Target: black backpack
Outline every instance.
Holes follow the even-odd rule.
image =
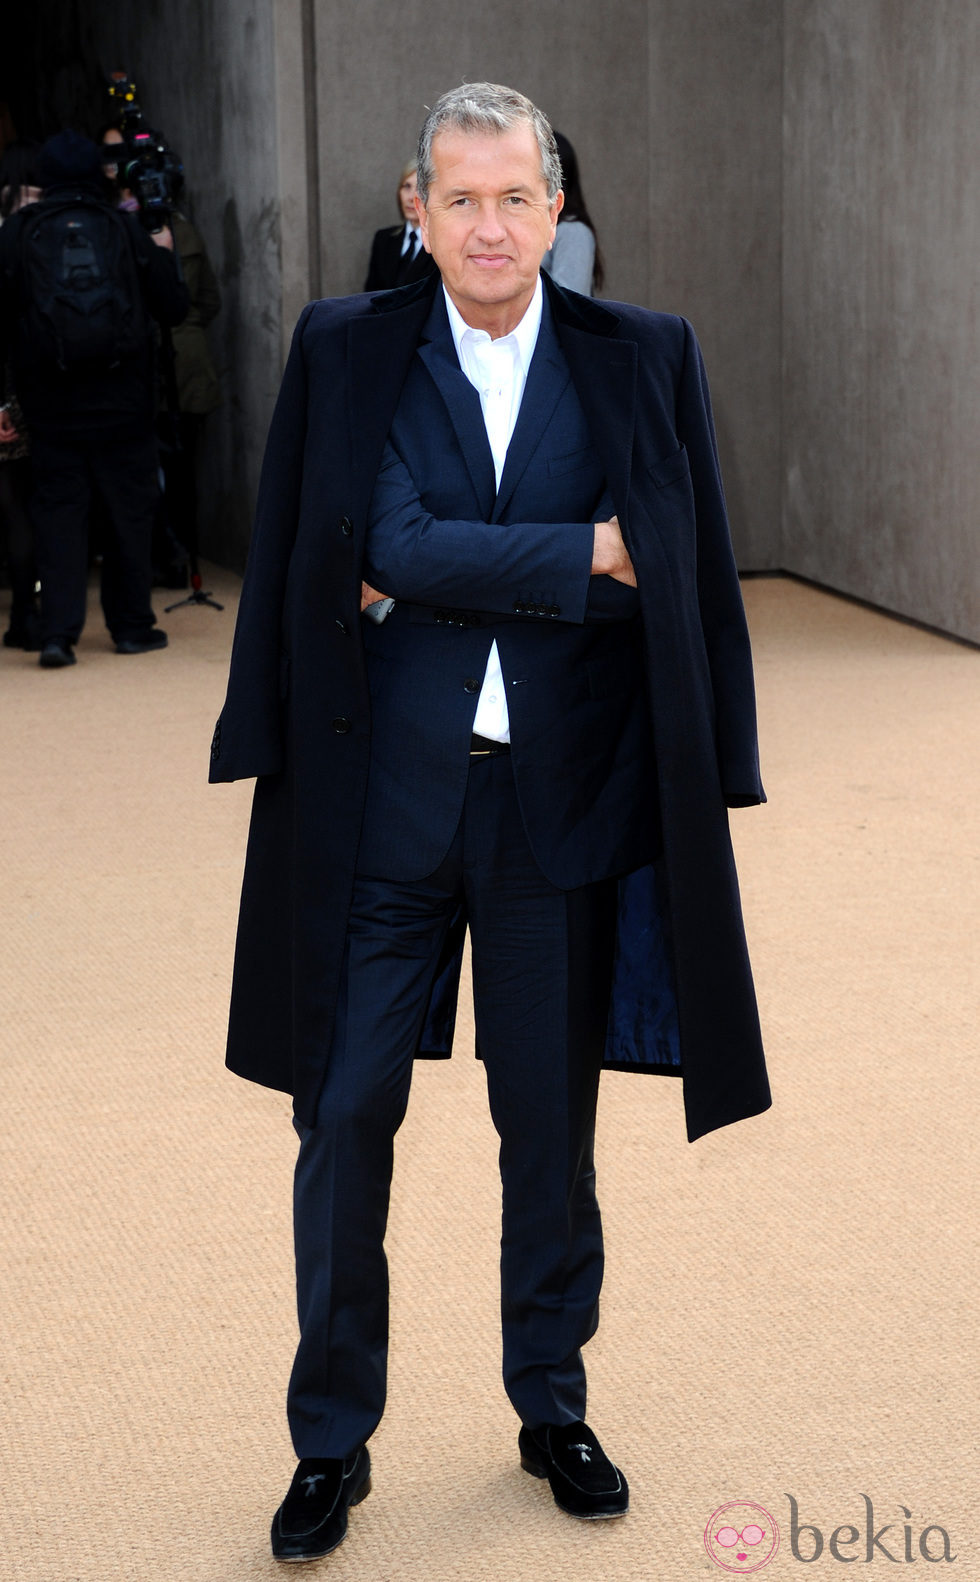
[[[79,192],[52,200],[42,200],[25,219],[22,237],[22,261],[26,311],[23,332],[32,356],[65,372],[111,368],[142,353],[148,347],[150,331],[140,289],[136,260],[123,217],[106,204]]]

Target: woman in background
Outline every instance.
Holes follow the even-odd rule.
[[[604,267],[595,227],[583,197],[575,151],[567,138],[556,132],[555,137],[562,168],[564,204],[559,216],[555,242],[543,258],[542,266],[557,284],[585,295],[591,295],[601,290],[604,282]]]
[[[435,270],[434,260],[422,247],[414,199],[417,187],[417,165],[414,159],[403,166],[396,197],[402,219],[398,225],[381,228],[373,238],[368,272],[364,287],[365,292],[388,289],[422,279]]]

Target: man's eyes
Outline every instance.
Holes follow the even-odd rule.
[[[527,201],[522,195],[507,195],[502,201],[503,206],[520,207],[526,206]],[[472,207],[475,201],[469,197],[461,196],[451,201],[450,206],[455,208]]]

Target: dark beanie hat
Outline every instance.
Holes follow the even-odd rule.
[[[97,182],[102,174],[102,158],[100,149],[92,140],[68,128],[47,140],[40,151],[38,169],[40,185],[44,189],[64,184]]]

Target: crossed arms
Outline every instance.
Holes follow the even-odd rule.
[[[385,596],[421,604],[444,604],[493,613],[511,613],[519,596],[537,595],[560,607],[562,620],[584,621],[592,577],[604,575],[633,588],[637,580],[616,519],[593,523],[491,523],[454,519],[438,519],[425,509],[408,468],[389,440],[386,446],[372,501],[367,536],[366,579],[362,586],[361,608]]]

